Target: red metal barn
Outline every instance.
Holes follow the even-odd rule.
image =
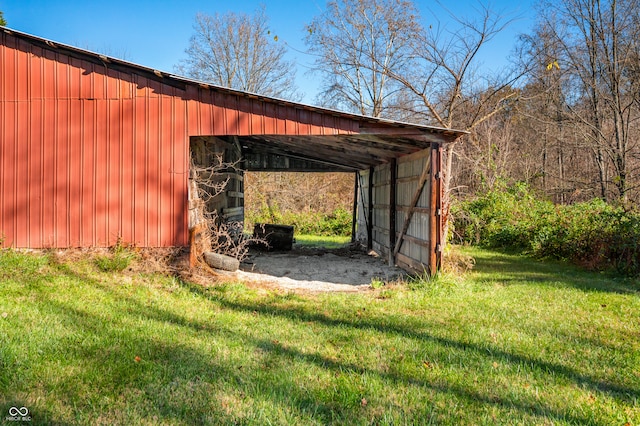
[[[358,236],[394,262],[406,268],[435,270],[438,260],[440,188],[439,180],[441,144],[455,140],[462,132],[377,119],[333,111],[213,86],[0,27],[0,246],[25,248],[108,247],[120,241],[142,247],[186,246],[188,242],[188,212],[190,145],[199,142],[232,147],[244,161],[245,170],[282,170],[351,171],[358,175]],[[237,207],[228,207],[234,214],[242,211]]]

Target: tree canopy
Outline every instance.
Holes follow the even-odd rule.
[[[259,94],[295,100],[299,97],[295,87],[295,65],[285,59],[286,48],[269,29],[268,21],[263,7],[253,15],[239,14],[230,12],[223,15],[216,14],[212,16],[200,13],[196,17],[194,27],[195,32],[186,51],[188,57],[177,67],[178,71],[197,79],[226,87]]]

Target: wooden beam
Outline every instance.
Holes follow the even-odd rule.
[[[442,189],[441,185],[442,161],[442,148],[440,144],[434,143],[431,148],[431,152],[430,201],[430,207],[431,211],[430,215],[429,244],[429,274],[434,275],[437,273],[441,266],[442,252],[441,254],[442,242]]]
[[[389,165],[390,169],[389,196],[389,257],[388,262],[390,266],[395,266],[395,255],[394,250],[396,243],[396,197],[397,175],[397,162],[395,158],[391,160]]]
[[[418,184],[418,186],[413,196],[411,203],[400,234],[396,243],[394,251],[394,256],[398,256],[397,255],[401,248],[404,236],[407,231],[420,196],[421,196],[423,189],[429,175],[431,168],[431,162],[427,161],[427,162],[423,168]]]
[[[432,131],[417,132],[412,129],[399,129],[395,128],[393,129],[371,128],[360,128],[360,134],[367,134],[400,137],[423,142],[428,142],[445,143],[453,141],[459,137],[459,134],[451,132],[430,132]]]
[[[309,156],[300,155],[281,148],[269,147],[254,148],[253,146],[246,148],[244,156],[247,163],[246,169],[250,171],[259,171],[284,170],[281,168],[256,166],[248,163],[257,161],[260,157],[272,155],[298,160],[308,163],[300,167],[300,171],[327,171],[348,172],[358,170],[364,168],[364,165],[359,164],[351,165],[346,165],[342,163],[334,162]],[[320,165],[317,167],[311,167],[311,163]],[[294,171],[292,167],[288,167],[287,171]]]
[[[351,242],[354,243],[356,239],[356,233],[357,211],[358,197],[359,175],[359,171],[354,173],[355,178],[354,187],[353,200],[352,223]]]
[[[362,176],[360,172],[357,173],[358,181],[358,185],[361,204],[361,207],[363,211],[363,218],[365,222],[365,229],[368,230],[369,226],[368,214],[367,210],[367,206],[365,206],[365,199],[362,180]]]
[[[235,216],[243,214],[244,210],[244,207],[233,207],[231,208],[226,208],[222,209],[222,211],[223,217],[227,218],[228,217]]]
[[[339,150],[307,143],[297,143],[290,141],[274,141],[266,139],[262,140],[253,139],[245,139],[245,143],[250,151],[257,152],[269,152],[285,156],[302,158],[307,160],[327,163],[331,163],[344,167],[342,168],[350,167],[354,170],[361,170],[366,168],[373,164],[377,164],[381,162],[379,158],[355,152],[349,152],[343,148]]]
[[[236,191],[227,191],[227,196],[233,198],[244,198],[244,193]]]
[[[373,247],[373,204],[373,182],[374,168],[370,166],[369,171],[368,196],[368,210],[367,214],[368,218],[367,225],[367,250],[371,250]]]
[[[403,253],[398,253],[397,258],[397,265],[401,267],[406,270],[409,269],[418,274],[424,274],[426,269],[423,264],[409,257],[402,254]]]

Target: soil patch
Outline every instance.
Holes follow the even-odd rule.
[[[283,252],[251,252],[248,258],[241,265],[240,271],[232,272],[218,272],[223,276],[240,281],[263,286],[295,290],[322,291],[360,291],[371,288],[372,281],[377,280],[385,282],[394,281],[404,276],[405,272],[399,268],[389,266],[381,259],[372,253],[368,254],[360,249],[352,247],[333,249],[298,247],[294,246],[294,250]]]
[[[236,272],[217,271],[202,265],[189,269],[187,250],[170,248],[162,249],[130,249],[136,254],[135,259],[122,273],[157,273],[174,274],[184,279],[207,286],[223,281],[232,281],[243,282],[250,286],[274,289],[320,292],[325,291],[353,292],[371,289],[371,282],[376,280],[388,283],[404,278],[407,274],[402,269],[389,266],[373,252],[368,253],[356,245],[337,249],[299,246],[294,244],[293,250],[282,252],[264,252],[252,250]],[[110,255],[111,249],[93,248],[82,249],[46,250],[40,252],[49,252],[59,262],[74,262],[98,256]]]

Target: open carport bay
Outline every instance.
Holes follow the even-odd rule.
[[[232,272],[221,272],[224,276],[248,283],[269,287],[296,290],[321,291],[360,291],[370,288],[372,281],[391,282],[404,276],[405,272],[401,268],[388,266],[382,259],[373,254],[369,254],[357,248],[348,247],[336,249],[301,247],[294,246],[293,250],[285,252],[264,252],[254,251],[241,265],[240,271]]]

